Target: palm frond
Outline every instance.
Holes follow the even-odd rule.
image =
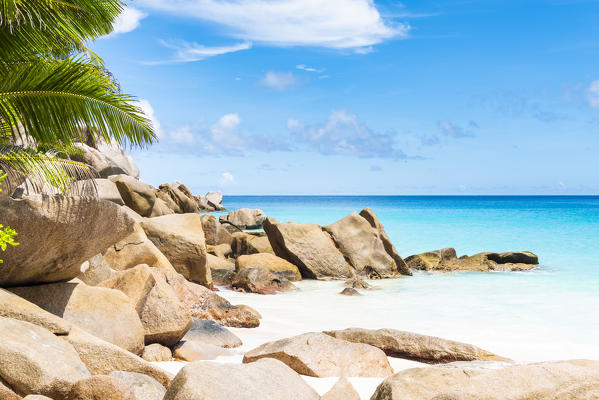
[[[39,153],[19,147],[0,147],[0,170],[4,171],[6,175],[4,182],[4,190],[0,195],[11,195],[19,186],[25,194],[47,194],[52,195],[57,194],[73,196],[98,197],[97,187],[94,179],[99,177],[98,173],[89,165],[71,160],[58,158],[54,152]]]
[[[150,122],[139,108],[134,105],[128,95],[118,93],[116,84],[103,70],[77,59],[58,60],[40,58],[21,62],[17,64],[0,62],[0,119],[15,129],[18,136],[26,135],[34,138],[39,143],[57,143],[68,144],[78,140],[84,140],[81,136],[81,126],[91,127],[92,134],[109,141],[111,137],[121,144],[126,142],[139,146],[152,143],[156,137]],[[18,129],[20,122],[23,129]]]

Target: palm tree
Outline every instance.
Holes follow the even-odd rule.
[[[93,140],[101,139],[138,146],[150,145],[156,138],[150,123],[139,108],[134,105],[131,96],[121,93],[111,74],[103,68],[101,59],[86,47],[86,43],[112,31],[113,22],[122,10],[122,0],[0,0],[0,144],[31,139],[45,148],[67,149],[74,141],[85,141],[82,127],[89,127],[86,131]],[[53,152],[41,154],[35,151],[13,146],[0,148],[0,166],[9,174],[6,183],[28,177],[37,170],[36,177],[54,186],[57,181],[59,186],[94,174],[87,166],[60,158]]]

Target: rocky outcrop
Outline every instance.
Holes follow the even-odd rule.
[[[115,142],[107,143],[104,141],[99,141],[93,147],[83,143],[75,143],[73,146],[81,152],[70,155],[73,160],[85,163],[92,166],[99,174],[102,178],[106,178],[112,175],[123,174],[131,176],[135,178],[139,178],[139,169],[131,157],[125,154],[121,146]]]
[[[481,399],[490,400],[516,399],[521,400],[538,400],[595,399],[599,394],[599,361],[574,360],[511,366],[500,370],[474,366],[451,366],[428,368],[415,368],[402,371],[385,380],[377,389],[371,400],[434,400],[446,399],[477,400]]]
[[[360,277],[354,277],[344,282],[344,286],[347,288],[359,289],[368,290],[378,290],[379,288],[371,285],[363,279]]]
[[[390,329],[371,330],[359,328],[350,328],[345,330],[335,331],[327,331],[323,333],[333,337],[355,343],[364,343],[381,349],[389,356],[413,360],[432,364],[447,363],[458,361],[496,361],[511,362],[511,360],[496,355],[490,352],[469,344],[408,332]]]
[[[233,260],[229,260],[218,257],[208,253],[207,258],[207,262],[209,267],[211,271],[212,278],[215,285],[226,286],[231,284],[232,280],[235,275],[235,263]]]
[[[126,206],[127,206],[143,217],[150,217],[157,198],[154,188],[140,180],[127,175],[122,174],[110,176],[110,180],[115,183],[122,198]]]
[[[354,275],[353,270],[336,246],[331,236],[318,225],[309,223],[301,224],[291,222],[285,223],[279,223],[269,216],[263,225],[265,231],[276,255],[287,260],[298,267],[303,277],[313,279],[340,278],[348,278]]]
[[[137,313],[129,298],[120,291],[101,287],[95,287],[74,283],[55,283],[35,286],[11,288],[12,292],[49,312],[62,318],[71,323],[80,327],[102,339],[117,345],[135,354],[140,354],[144,345],[144,330]]]
[[[100,253],[81,265],[81,274],[77,277],[86,284],[91,286],[95,286],[102,282],[112,278],[116,275],[116,271],[111,268]]]
[[[110,377],[116,378],[126,384],[132,391],[136,400],[162,400],[167,390],[158,382],[152,378],[146,375],[132,372],[118,371],[114,371],[109,374]]]
[[[209,192],[204,196],[205,200],[207,203],[208,207],[214,211],[222,211],[226,209],[222,206],[223,197],[222,194],[219,190],[218,192]]]
[[[144,374],[149,376],[156,380],[166,388],[172,380],[172,376],[141,358],[115,345],[100,339],[74,326],[68,336],[63,338],[73,346],[79,357],[91,374],[95,375],[108,374],[114,371],[123,371],[134,372]]]
[[[218,220],[222,223],[229,223],[243,230],[246,229],[257,229],[261,228],[266,218],[266,216],[262,210],[258,209],[254,209],[242,208],[242,209],[231,211],[226,215],[220,216]]]
[[[202,228],[204,232],[205,236],[206,244],[214,246],[222,244],[226,244],[230,245],[232,242],[232,237],[228,230],[224,228],[214,215],[210,214],[203,214],[201,217],[202,224]]]
[[[171,361],[172,357],[172,353],[170,349],[157,343],[156,343],[145,346],[141,356],[145,360],[151,362]]]
[[[232,305],[225,299],[219,296],[208,288],[188,281],[182,275],[175,273],[165,273],[165,277],[168,283],[175,292],[179,299],[189,312],[192,317],[212,320],[223,326],[252,328],[259,326],[259,321],[257,317],[250,312],[236,307]]]
[[[297,267],[284,259],[268,253],[257,253],[259,254],[243,255],[237,258],[235,266],[237,271],[241,271],[248,268],[263,268],[275,274],[283,277],[290,281],[301,281],[301,275]]]
[[[187,195],[188,189],[184,191],[180,190],[178,187],[168,184],[163,184],[159,186],[157,196],[160,198],[174,211],[178,213],[195,213],[200,211],[199,206],[196,199],[192,196],[191,197]]]
[[[359,213],[354,213],[328,226],[322,227],[315,224],[280,223],[268,217],[263,225],[275,254],[298,266],[303,277],[321,279],[347,279],[358,274],[368,278],[385,278],[412,274],[392,244],[377,216],[368,208]]]
[[[23,396],[30,394],[43,394],[55,399],[61,399],[65,397],[75,383],[80,380],[89,377],[90,373],[81,361],[72,346],[42,327],[23,321],[0,317],[0,375],[0,382],[5,382],[16,393]]]
[[[65,400],[90,400],[107,399],[114,400],[138,400],[129,386],[118,378],[104,375],[97,375],[78,381],[71,389]]]
[[[3,262],[0,266],[0,286],[11,286],[67,280],[77,277],[80,273],[81,264],[133,232],[133,221],[117,204],[85,198],[68,197],[31,196],[18,200],[7,197],[0,198],[0,221],[18,232],[17,241],[21,244],[2,253]]]
[[[112,245],[105,250],[103,256],[108,265],[115,270],[125,270],[141,264],[146,264],[150,266],[166,270],[174,271],[173,267],[169,261],[156,246],[151,240],[149,240],[142,227],[137,222],[134,226],[134,232],[117,243]]]
[[[180,371],[167,391],[164,400],[195,400],[199,399],[222,400],[253,400],[258,399],[269,400],[282,399],[305,400],[319,400],[319,395],[302,380],[297,374],[284,364],[279,361],[271,359],[264,359],[248,365],[226,364],[211,362],[193,363],[186,366]]]
[[[106,200],[115,203],[119,205],[124,205],[124,202],[116,185],[116,184],[108,179],[101,178],[99,179],[87,180],[83,180],[74,182],[73,186],[76,188],[82,188],[78,190],[80,191],[84,188],[95,188],[97,193],[97,197],[101,200]]]
[[[193,341],[205,343],[225,348],[233,348],[241,346],[242,342],[239,338],[229,330],[210,320],[203,320],[198,318],[194,318],[192,327],[185,335],[183,339],[187,341]]]
[[[119,290],[129,297],[137,312],[143,326],[146,344],[157,343],[167,346],[171,346],[177,343],[194,324],[188,311],[180,302],[172,288],[168,285],[162,274],[146,265],[139,265],[131,269],[121,272],[113,278],[102,283],[101,286]]]
[[[147,236],[166,257],[170,262],[177,272],[181,273],[184,277],[192,281],[197,282],[208,287],[212,287],[211,273],[206,261],[206,247],[200,214],[174,214],[155,218],[146,219],[141,225]]]
[[[243,360],[244,363],[250,363],[263,358],[274,358],[283,362],[300,374],[316,377],[339,377],[343,376],[358,377],[387,377],[393,373],[386,356],[384,352],[377,348],[366,344],[357,344],[334,338],[323,333],[307,333],[301,335],[266,343],[246,353]]]
[[[268,238],[262,234],[261,236],[255,233],[236,232],[232,234],[232,244],[231,244],[233,256],[237,257],[241,255],[247,255],[259,253],[269,253],[274,255],[274,251]]]
[[[208,254],[211,254],[222,259],[226,259],[232,256],[232,249],[230,245],[225,243],[217,245],[206,245]]]
[[[432,251],[410,256],[405,260],[410,268],[418,270],[444,272],[467,271],[481,272],[500,271],[521,271],[530,270],[536,268],[538,263],[538,257],[534,253],[528,252],[511,252],[501,253],[485,252],[476,254],[472,256],[463,256],[458,258],[454,248],[446,248],[444,249]]]
[[[0,317],[4,317],[29,322],[44,328],[53,333],[59,335],[63,335],[68,334],[71,328],[71,324],[63,319],[46,311],[38,306],[4,289],[0,289]]]
[[[351,384],[345,377],[339,379],[331,389],[321,397],[321,400],[361,400],[359,395]]]
[[[249,293],[268,294],[274,294],[278,292],[289,291],[297,288],[283,276],[275,274],[264,268],[243,268],[233,277],[231,285],[234,289]]]

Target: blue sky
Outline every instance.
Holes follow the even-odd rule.
[[[526,1],[522,0],[401,1],[335,0],[138,0],[130,2],[114,33],[92,44],[118,79],[124,92],[134,94],[153,119],[161,141],[149,149],[132,152],[146,181],[155,185],[179,179],[197,192],[221,190],[226,194],[599,194],[599,11],[599,1],[569,0]]]

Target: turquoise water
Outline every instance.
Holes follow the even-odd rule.
[[[539,255],[541,267],[532,272],[500,273],[461,273],[445,275],[417,274],[413,277],[374,282],[383,290],[369,293],[357,302],[349,303],[334,296],[329,283],[305,282],[301,284],[302,294],[331,305],[304,316],[338,327],[347,322],[410,330],[458,339],[486,345],[516,359],[533,360],[564,358],[599,358],[599,260],[599,196],[577,197],[514,196],[506,197],[449,197],[409,196],[339,197],[317,196],[226,196],[223,203],[230,209],[246,207],[259,208],[280,221],[313,222],[325,225],[365,207],[371,207],[376,213],[402,256],[445,247],[455,247],[459,255],[488,251],[529,250]],[[291,300],[300,294],[290,294],[287,298]]]

